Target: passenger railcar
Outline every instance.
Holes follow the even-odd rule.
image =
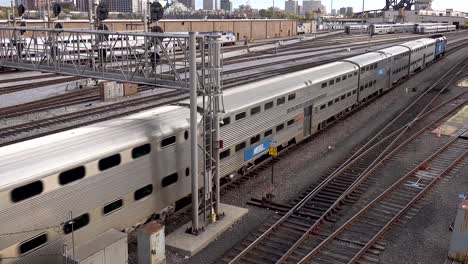
[[[456,30],[456,26],[454,25],[423,25],[425,26],[421,26],[420,31],[421,34],[428,34],[439,33],[455,31]]]
[[[111,228],[126,230],[157,216],[170,212],[176,202],[190,195],[191,170],[189,162],[190,149],[189,138],[198,135],[189,135],[189,110],[181,106],[166,106],[136,114],[23,142],[0,148],[0,234],[10,234],[0,237],[0,256],[4,258],[2,263],[60,263],[64,244],[71,245],[71,224],[73,220],[75,244],[79,245]],[[220,155],[222,176],[241,174],[267,158],[267,151],[272,142],[276,142],[280,149],[307,138],[370,98],[388,90],[399,80],[432,62],[435,54],[444,55],[445,44],[436,52],[436,43],[447,42],[443,36],[435,39],[423,39],[294,73],[231,89],[224,93],[225,114],[222,118],[220,136],[224,143]]]

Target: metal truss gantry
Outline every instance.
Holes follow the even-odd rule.
[[[189,35],[156,33],[117,32],[94,30],[70,30],[24,27],[0,27],[0,62],[2,66],[23,69],[109,80],[151,85],[161,87],[189,90]],[[201,48],[197,51],[197,57],[201,58]],[[198,37],[196,42],[203,42],[204,38]]]
[[[218,35],[202,36],[195,33],[179,34],[101,31],[97,30],[72,30],[24,27],[0,27],[0,65],[4,67],[54,73],[98,79],[149,85],[162,88],[179,89],[190,93],[190,124],[191,135],[198,135],[198,115],[202,115],[202,142],[198,143],[198,136],[191,136],[191,164],[192,172],[192,233],[197,235],[201,228],[199,222],[199,212],[202,211],[204,215],[203,226],[211,217],[211,211],[219,216],[224,213],[219,211],[220,196],[219,153],[220,141],[219,137],[220,115],[223,111],[222,102],[221,72],[222,68],[221,43]],[[203,168],[198,169],[198,149],[202,149]],[[197,184],[199,172],[204,177],[203,185]]]

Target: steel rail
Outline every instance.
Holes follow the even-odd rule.
[[[271,232],[305,204],[321,190],[338,174],[343,172],[347,168],[351,165],[351,163],[359,157],[361,157],[370,150],[369,145],[374,141],[381,135],[395,122],[415,104],[426,94],[440,83],[450,72],[461,64],[465,60],[461,60],[456,64],[445,74],[435,83],[422,94],[411,104],[406,108],[396,117],[389,123],[378,133],[362,147],[357,151],[328,177],[313,190],[300,201],[287,213],[255,240],[250,244],[234,258],[228,263],[234,263],[242,258],[246,254],[255,246],[268,236]],[[324,218],[331,210],[330,209],[325,212],[320,219],[316,221],[312,228],[314,228],[321,222]],[[329,208],[334,208],[337,204],[336,202]],[[292,252],[288,251],[288,255]],[[279,260],[284,260],[284,257]],[[310,232],[306,232],[307,235]],[[296,244],[293,246],[297,246]]]
[[[370,169],[362,174],[356,180],[335,202],[326,212],[322,214],[322,215],[304,234],[288,251],[288,252],[283,255],[281,259],[275,263],[281,263],[285,261],[300,245],[319,224],[321,224],[327,215],[334,210],[337,205],[338,205],[349,195],[365,180],[374,172],[381,163],[391,157],[399,150],[424,132],[425,132],[427,128],[431,127],[442,119],[446,117],[456,109],[460,107],[458,106],[453,109],[441,117],[425,126],[403,142],[397,146]],[[456,99],[461,96],[457,96],[449,100],[442,105],[440,105],[441,107]],[[464,103],[468,102],[468,99],[465,99]],[[400,136],[405,132],[401,132],[403,133],[398,136]],[[395,139],[392,143],[396,141]],[[463,95],[467,93],[465,92]]]
[[[455,137],[440,148],[429,157],[416,166],[409,172],[399,180],[393,184],[393,185],[386,189],[386,191],[381,194],[365,207],[362,209],[354,216],[350,219],[338,229],[330,235],[297,263],[299,264],[304,263],[308,259],[319,251],[326,244],[336,237],[340,233],[351,223],[366,211],[373,204],[378,201],[392,190],[397,186],[415,173],[422,165],[427,163],[460,138]],[[467,150],[461,155],[462,159],[467,154]]]
[[[303,235],[276,263],[281,263],[285,261],[309,235],[325,218],[332,211],[349,195],[364,181],[375,171],[382,162],[390,157],[403,146],[407,144],[419,134],[425,131],[425,129],[435,122],[433,122],[419,131],[408,139],[393,148],[398,141],[411,127],[416,121],[418,121],[430,105],[450,86],[457,77],[468,65],[464,65],[461,70],[457,71],[457,75],[453,76],[447,83],[418,114],[413,120],[406,124],[396,137],[392,141],[381,153],[347,189],[329,208]],[[410,106],[411,107],[431,90],[433,88],[429,89],[414,101]],[[461,62],[467,61],[468,58],[464,58]],[[452,70],[461,64],[457,64]],[[369,148],[377,147],[374,145]],[[387,155],[386,152],[390,150],[391,150]],[[454,97],[456,98],[461,95]],[[443,79],[442,77],[439,81]],[[451,71],[446,72],[450,73]]]

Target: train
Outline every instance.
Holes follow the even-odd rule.
[[[410,23],[397,23],[395,24],[374,24],[370,25],[370,31],[369,29],[371,35],[391,34],[402,33],[408,33],[425,34],[434,33],[449,32],[457,30],[455,25],[449,25],[445,23],[422,23],[418,24]]]
[[[182,104],[164,106],[123,117],[5,146],[0,149],[0,256],[2,263],[63,263],[62,253],[64,245],[80,245],[112,228],[126,232],[151,219],[156,219],[172,213],[177,202],[191,195],[190,139],[193,135],[202,139],[202,134],[190,135],[189,108]],[[432,38],[424,38],[323,65],[226,90],[223,97],[224,113],[220,119],[220,137],[223,142],[220,152],[220,173],[223,178],[234,178],[247,172],[267,159],[269,146],[275,144],[280,152],[289,146],[298,143],[324,129],[365,102],[373,99],[393,88],[398,82],[423,69],[444,55],[447,47],[447,40],[443,35]],[[202,120],[200,115],[197,121],[201,124]]]
[[[345,25],[344,28],[346,34],[362,33],[366,33],[367,35],[369,28],[369,26],[368,25],[352,24],[348,24],[350,25]]]

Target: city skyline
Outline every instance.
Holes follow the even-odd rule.
[[[452,8],[457,11],[461,11],[468,12],[468,5],[466,4],[466,0],[433,0],[433,8],[436,10],[444,10],[448,8]],[[362,9],[362,0],[333,0],[333,8],[338,9],[341,7],[345,7],[352,6],[355,12],[360,12]],[[366,0],[365,3],[365,10],[382,9],[385,5],[385,0]],[[253,8],[264,9],[272,6],[273,0],[250,0],[250,3]],[[231,0],[233,4],[233,8],[237,8],[239,5],[246,4],[248,0]],[[275,7],[279,7],[281,9],[285,9],[285,0],[274,0],[275,3]],[[327,12],[331,12],[331,0],[322,0],[322,4],[326,6]],[[203,0],[196,0],[196,8],[198,9],[202,8],[203,4]],[[298,0],[300,6],[302,4],[302,0]]]
[[[438,10],[444,10],[448,8],[452,8],[457,11],[461,11],[468,12],[468,4],[467,6],[465,0],[434,0],[433,5],[433,9]],[[338,8],[352,6],[355,12],[360,12],[362,9],[362,0],[333,0],[333,9],[340,9]],[[273,0],[250,0],[250,3],[253,8],[259,9],[271,7],[273,3]],[[365,3],[365,10],[381,9],[385,4],[384,0],[375,1],[367,0]],[[232,2],[233,9],[238,7],[239,5],[247,3],[247,0],[231,0]],[[285,9],[285,0],[275,0],[275,6],[281,9]],[[331,12],[331,0],[323,0],[322,4],[326,6],[327,12]],[[196,9],[203,9],[203,0],[196,0]],[[10,0],[0,0],[0,6],[10,6]],[[298,0],[299,5],[302,5],[302,0]]]

